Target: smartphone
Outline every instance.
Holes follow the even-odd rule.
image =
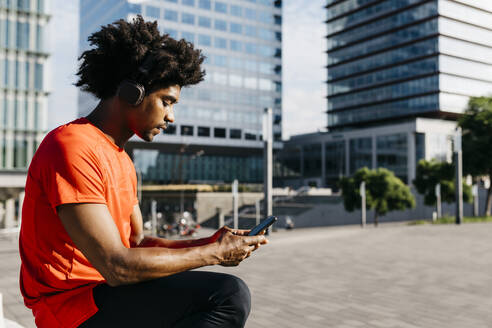
[[[264,220],[259,224],[252,229],[251,230],[248,235],[252,236],[257,235],[261,232],[266,229],[270,226],[275,222],[277,221],[277,217],[273,216],[270,216]]]

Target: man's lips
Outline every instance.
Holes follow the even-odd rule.
[[[159,129],[163,130],[167,129],[167,128],[169,124],[170,123],[166,122],[165,123],[158,126]]]

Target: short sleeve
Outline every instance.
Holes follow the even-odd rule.
[[[84,203],[88,202],[97,203],[106,203],[104,176],[100,162],[93,148],[88,145],[80,143],[72,143],[68,140],[65,142],[55,139],[50,142],[45,149],[43,160],[40,161],[40,178],[41,184],[51,206],[55,211],[57,206],[70,203]]]

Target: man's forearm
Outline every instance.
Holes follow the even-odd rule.
[[[219,262],[216,255],[216,251],[213,244],[207,244],[200,247],[174,248],[156,247],[141,247],[126,249],[117,255],[108,260],[107,272],[103,274],[110,285],[114,286],[134,283],[166,276],[185,271],[209,265],[218,264]]]
[[[160,247],[176,249],[181,248],[186,248],[190,247],[203,246],[208,244],[212,242],[210,237],[198,239],[184,240],[170,240],[162,238],[155,237],[149,236],[144,236],[140,242],[133,247]]]

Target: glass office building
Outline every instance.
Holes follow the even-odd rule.
[[[36,149],[42,140],[47,130],[47,100],[48,96],[47,75],[47,62],[49,55],[49,51],[46,46],[48,25],[50,20],[48,0],[0,0],[0,230],[18,227],[24,196],[24,188],[27,176],[27,169]]]
[[[25,172],[36,149],[43,137],[47,129],[47,100],[48,94],[46,82],[46,65],[49,55],[46,46],[46,35],[47,27],[50,17],[47,13],[47,1],[39,0],[34,1],[24,0],[0,0],[0,144],[0,170],[15,170]]]
[[[336,187],[339,177],[350,175],[362,167],[375,168],[383,167],[391,170],[406,183],[411,184],[415,176],[415,169],[419,159],[451,161],[452,141],[456,120],[465,109],[470,96],[492,95],[492,1],[474,0],[326,0],[327,52],[327,99],[328,133],[298,136],[285,143],[285,149],[299,149],[299,156],[294,160],[291,155],[282,154],[281,163],[289,169],[300,171],[302,175],[292,176],[284,174],[277,177],[286,184],[312,185]]]
[[[452,119],[464,110],[469,96],[483,95],[492,92],[492,62],[490,54],[492,50],[492,2],[476,0],[436,0],[432,1],[412,0],[359,1],[353,0],[337,1],[327,0],[327,32],[328,76],[327,80],[328,116],[328,129],[352,126],[360,126],[372,122],[382,122],[395,119],[421,116]]]
[[[184,38],[202,49],[207,58],[204,66],[207,73],[204,83],[182,90],[180,104],[175,107],[176,122],[163,134],[156,136],[152,145],[132,139],[127,148],[137,167],[142,173],[145,181],[153,183],[166,183],[176,181],[231,181],[236,178],[243,182],[262,182],[262,117],[264,108],[269,107],[273,109],[273,133],[276,147],[280,147],[282,114],[281,49],[282,2],[278,0],[176,0],[144,1],[114,0],[86,0],[81,2],[80,21],[80,52],[88,48],[87,37],[102,25],[110,23],[120,18],[129,19],[141,13],[146,20],[157,20],[160,31],[178,39]],[[95,105],[95,99],[82,91],[79,95],[79,115],[87,115]]]

